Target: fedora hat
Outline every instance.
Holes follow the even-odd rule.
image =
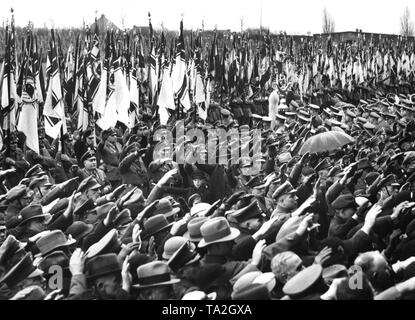
[[[179,236],[174,236],[170,238],[164,243],[164,250],[162,255],[162,259],[163,258],[167,260],[170,259],[173,254],[186,242],[189,241],[183,237]]]
[[[207,221],[202,225],[200,229],[203,239],[199,242],[198,247],[202,248],[214,243],[218,243],[230,241],[234,240],[240,235],[240,231],[236,228],[230,227],[229,222],[223,217],[217,217]]]
[[[65,269],[69,268],[69,257],[62,251],[54,251],[46,256],[40,260],[38,267],[41,270],[46,273],[48,272],[50,267],[53,266],[59,266]]]
[[[180,212],[180,208],[178,207],[173,207],[171,201],[167,198],[163,198],[161,199],[160,199],[155,208],[155,210],[153,214],[154,216],[157,215],[161,214],[168,218]]]
[[[75,243],[76,243],[76,240],[69,237],[68,240],[64,233],[60,230],[54,230],[42,237],[36,241],[36,246],[38,247],[41,256],[45,256],[53,251],[58,248],[65,247],[66,247]]]
[[[171,227],[174,223],[168,223],[167,219],[166,218],[163,214],[159,214],[149,218],[144,224],[144,228],[142,238],[144,240],[159,232]]]
[[[112,229],[97,242],[90,246],[87,251],[86,253],[86,257],[88,258],[92,258],[96,256],[105,254],[110,253],[114,253],[118,254],[121,248],[121,244],[118,238],[117,230],[116,229]]]
[[[6,283],[9,288],[12,288],[22,281],[31,276],[38,276],[42,274],[42,272],[36,268],[33,264],[33,257],[31,252],[29,252],[16,264],[6,273],[2,276],[0,280],[0,284]]]
[[[187,226],[187,230],[184,234],[183,237],[193,242],[198,242],[203,239],[203,238],[201,234],[200,227],[209,219],[206,217],[195,217],[188,222]]]
[[[121,273],[121,266],[118,260],[117,255],[113,253],[105,254],[96,256],[91,259],[86,263],[87,277],[90,281],[91,280],[110,274],[117,273]]]
[[[183,266],[192,264],[193,263],[201,259],[200,255],[198,254],[196,250],[196,246],[192,243],[190,241],[186,240],[180,247],[180,248],[173,253],[170,258],[168,262],[168,267],[175,272],[178,272]]]
[[[43,213],[42,206],[38,204],[33,204],[35,205],[30,205],[23,208],[20,212],[18,218],[20,221],[18,225],[19,226],[20,226],[34,219],[38,219],[42,218],[44,219],[48,217],[48,216]]]
[[[242,291],[244,290],[253,283],[255,279],[259,277],[262,273],[261,271],[252,271],[247,273],[246,273],[239,277],[237,281],[235,282],[233,286],[232,297],[237,293]]]
[[[71,235],[74,240],[79,241],[91,232],[94,228],[93,224],[88,224],[82,221],[76,221],[70,225],[66,230],[65,232],[67,235]]]
[[[142,265],[137,268],[138,284],[132,286],[140,289],[156,287],[161,286],[171,285],[177,283],[181,281],[180,279],[172,279],[168,265],[164,262],[160,261],[153,261],[146,264]]]

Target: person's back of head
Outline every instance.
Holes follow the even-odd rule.
[[[278,254],[272,259],[271,264],[271,269],[275,276],[277,280],[284,284],[295,275],[303,269],[303,264],[301,258],[295,253],[290,251],[286,251]]]

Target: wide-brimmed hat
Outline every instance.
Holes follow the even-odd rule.
[[[174,223],[168,223],[167,219],[166,218],[163,214],[159,214],[149,218],[144,224],[144,228],[142,238],[144,240],[159,232],[171,227]]]
[[[240,231],[236,228],[230,227],[229,222],[223,217],[215,217],[217,218],[210,219],[203,224],[200,229],[203,239],[199,242],[198,247],[202,248],[214,243],[218,243],[230,241],[234,240],[240,235]]]
[[[142,265],[137,268],[138,284],[133,286],[140,289],[156,287],[161,286],[171,285],[177,283],[181,281],[180,279],[172,279],[168,265],[164,262],[160,261],[155,261]]]
[[[54,230],[42,237],[36,241],[36,245],[38,248],[42,256],[45,256],[58,248],[66,247],[75,243],[76,243],[76,240],[71,238],[72,237],[67,238],[64,233],[60,230]]]
[[[96,256],[105,254],[110,253],[114,253],[118,254],[121,248],[121,244],[118,238],[118,234],[116,229],[111,229],[108,233],[97,242],[90,246],[86,253],[86,258],[91,258]]]
[[[154,210],[153,215],[157,215],[161,214],[168,218],[174,215],[179,213],[181,209],[178,207],[173,207],[171,201],[167,198],[161,198],[155,207],[155,212]]]
[[[198,242],[203,239],[203,237],[200,230],[201,226],[209,219],[206,217],[195,217],[188,222],[187,226],[187,230],[184,234],[183,237],[193,242]]]
[[[69,268],[69,257],[62,251],[54,251],[41,259],[38,266],[39,269],[46,273],[49,272],[50,267],[53,266],[59,266],[65,269]]]
[[[18,225],[20,226],[34,219],[39,219],[43,218],[44,219],[48,217],[48,216],[43,213],[42,206],[38,204],[33,204],[35,205],[30,205],[23,208],[20,212],[18,216],[19,221],[20,221]]]
[[[120,274],[121,270],[121,266],[118,260],[117,255],[113,253],[99,255],[94,257],[86,263],[87,277],[90,280],[98,278],[109,274],[118,273]]]

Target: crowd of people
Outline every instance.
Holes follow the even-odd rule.
[[[151,114],[142,113],[135,127],[129,130],[121,123],[105,131],[95,127],[79,132],[75,123],[68,122],[68,132],[53,141],[39,126],[40,153],[36,153],[25,146],[25,135],[12,131],[4,142],[1,155],[0,270],[0,299],[23,300],[91,299],[160,300],[227,300],[314,299],[331,300],[411,299],[415,292],[415,144],[415,95],[393,91],[362,93],[357,87],[346,94],[324,89],[304,97],[298,84],[289,82],[282,76],[274,78],[272,88],[265,97],[252,100],[237,98],[210,104],[206,122],[189,111],[184,120],[186,128],[198,128],[207,135],[217,129],[261,129],[260,152],[232,161],[231,150],[235,138],[230,136],[225,147],[229,153],[226,162],[220,161],[219,144],[215,164],[207,163],[208,152],[205,145],[175,132],[176,121],[166,128],[174,135],[174,147],[158,150],[154,133],[159,128]],[[335,145],[323,135],[335,132],[347,135],[351,142]],[[307,140],[322,135],[318,150],[303,150]],[[179,156],[179,148],[184,148],[184,159]],[[249,170],[259,164],[259,173]],[[251,148],[254,141],[252,137],[248,144]]]

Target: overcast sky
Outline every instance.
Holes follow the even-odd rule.
[[[93,21],[97,10],[99,16],[103,13],[118,26],[122,26],[122,20],[126,28],[136,25],[148,25],[147,13],[151,11],[154,28],[161,27],[161,22],[168,29],[178,29],[182,13],[184,17],[184,25],[186,29],[196,29],[201,26],[204,18],[205,28],[212,29],[217,25],[218,29],[240,30],[242,17],[244,28],[259,27],[262,1],[262,24],[265,28],[269,27],[271,31],[285,30],[289,33],[321,33],[322,19],[322,12],[325,6],[335,20],[336,26],[336,31],[346,31],[358,28],[366,32],[399,33],[400,29],[399,25],[400,17],[407,5],[410,9],[412,21],[415,21],[415,0],[285,0],[140,0],[0,0],[0,18],[7,19],[10,15],[10,7],[14,7],[16,24],[24,27],[30,19],[37,27],[54,25],[58,27],[75,26],[80,27],[84,18],[86,22]]]

